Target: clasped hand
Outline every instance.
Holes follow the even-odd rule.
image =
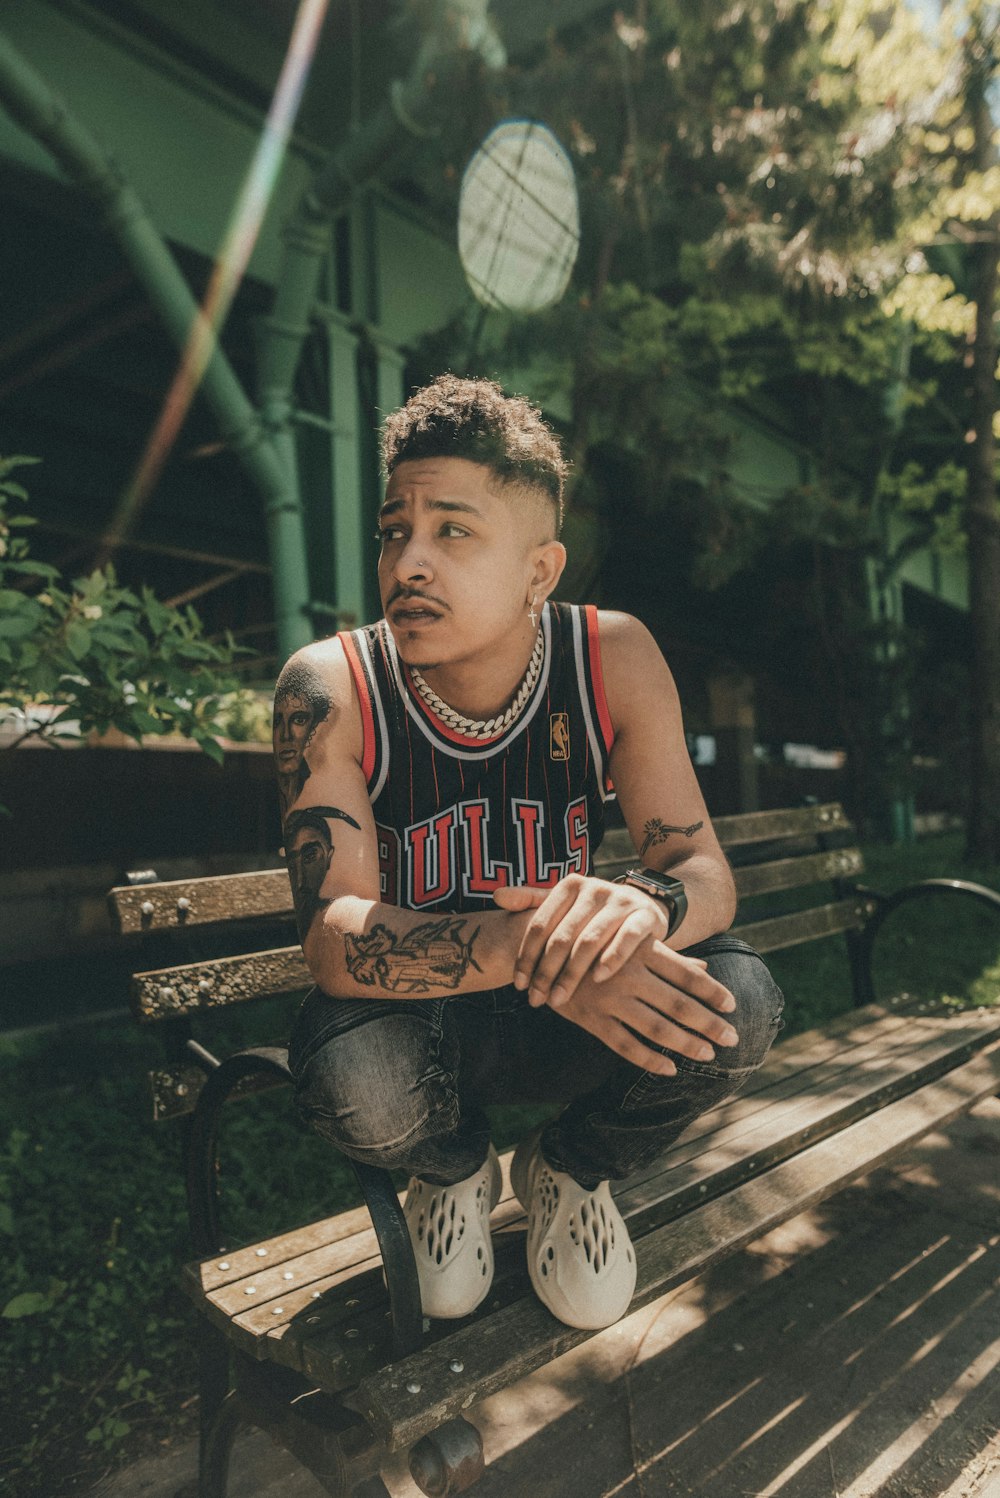
[[[528,989],[529,1002],[536,1007],[547,1003],[640,1068],[668,1076],[677,1069],[660,1047],[702,1062],[713,1059],[715,1045],[734,1045],[739,1037],[721,1015],[736,1008],[732,994],[708,974],[706,962],[677,953],[663,943],[669,925],[666,912],[640,891],[587,876],[571,875],[552,889],[502,888],[495,893],[496,904],[508,911],[535,909],[520,943],[513,980],[516,987]]]

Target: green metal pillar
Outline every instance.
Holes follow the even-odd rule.
[[[405,393],[404,386],[405,356],[399,348],[384,337],[372,334],[376,357],[376,400],[379,413],[382,418],[394,411],[403,403]]]
[[[343,318],[331,313],[328,320],[330,391],[333,550],[337,610],[344,627],[352,627],[366,619],[366,575],[368,571],[361,486],[362,460],[361,417],[358,394],[358,336]]]
[[[311,319],[315,313],[323,269],[329,262],[332,221],[356,199],[359,189],[396,160],[415,141],[436,133],[451,107],[455,89],[466,83],[468,64],[474,58],[487,68],[502,68],[507,58],[488,17],[488,0],[434,0],[426,7],[423,34],[407,77],[394,81],[382,106],[333,153],[304,196],[286,232],[285,251],[272,314],[264,323],[265,337],[260,353],[261,393],[265,422],[270,431],[278,431],[290,421],[294,403],[294,378]],[[358,522],[343,515],[344,489],[340,504],[346,539],[345,555],[336,564],[338,584],[342,575],[352,580],[351,600],[358,596],[353,584],[357,555]],[[289,577],[289,590],[294,592],[298,558],[279,547],[271,553],[275,576]],[[331,359],[344,360],[346,352],[341,348]],[[338,536],[342,520],[333,521]],[[349,460],[342,456],[344,475]],[[337,605],[349,606],[340,596]]]
[[[184,350],[203,315],[175,261],[135,191],[121,177],[103,149],[6,38],[0,37],[0,100],[13,119],[50,151],[70,180],[96,201],[108,226],[177,347]],[[271,547],[287,556],[289,565],[275,575],[275,606],[280,648],[287,655],[313,637],[304,606],[309,592],[302,585],[305,574],[305,551],[294,471],[274,444],[218,343],[214,341],[199,389],[213,409],[225,442],[235,453],[263,500]]]

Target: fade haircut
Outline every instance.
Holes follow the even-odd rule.
[[[568,467],[558,440],[537,409],[523,397],[508,395],[494,380],[461,378],[446,372],[413,394],[403,406],[387,418],[382,429],[382,459],[387,478],[401,462],[417,459],[449,457],[463,458],[486,466],[502,484],[543,490],[552,502],[558,534],[563,518],[563,490]]]

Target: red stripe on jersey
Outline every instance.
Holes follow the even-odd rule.
[[[594,605],[585,605],[583,609],[587,632],[588,650],[595,705],[597,710],[600,727],[606,753],[610,753],[614,742],[614,730],[606,698],[603,675],[599,640],[597,610]]]
[[[348,632],[338,634],[352,675],[355,691],[361,711],[363,731],[363,745],[362,768],[366,783],[370,783],[374,771],[376,755],[376,736],[371,697],[367,680],[355,643]]]

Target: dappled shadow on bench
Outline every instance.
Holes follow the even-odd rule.
[[[1000,1221],[994,1188],[984,1190],[959,1218],[952,1210],[946,1183],[964,1153],[939,1135],[923,1147],[905,1186],[886,1173],[847,1191],[755,1248],[705,1275],[681,1300],[635,1318],[635,1325],[607,1333],[582,1354],[534,1376],[519,1405],[485,1406],[480,1423],[495,1451],[478,1491],[485,1498],[569,1498],[665,1498],[676,1493],[702,1498],[870,1498],[938,1498],[959,1478],[976,1452],[1000,1433],[1000,1298],[995,1249]],[[626,1380],[621,1374],[647,1327],[635,1365]],[[513,1424],[522,1416],[531,1434],[522,1437]],[[998,1149],[999,1121],[987,1145]],[[987,1171],[996,1180],[996,1154]]]

